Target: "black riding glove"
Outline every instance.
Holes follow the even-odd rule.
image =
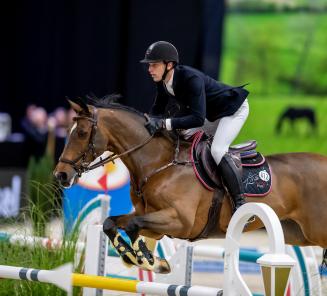
[[[151,135],[153,135],[162,130],[165,128],[165,120],[160,118],[150,117],[148,121],[145,124],[146,129],[148,130]]]

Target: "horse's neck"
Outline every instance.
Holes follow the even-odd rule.
[[[138,116],[126,111],[118,110],[109,110],[111,111],[104,121],[105,126],[108,132],[109,144],[109,148],[117,154],[121,154],[145,142],[150,136],[146,129],[144,127],[144,120]],[[162,137],[154,137],[153,139],[142,147],[121,157],[121,159],[128,169],[135,182],[142,180],[156,169],[172,160],[173,146],[170,141]]]

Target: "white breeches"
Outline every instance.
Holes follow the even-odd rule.
[[[222,158],[226,153],[232,143],[239,133],[247,118],[249,113],[249,106],[247,98],[237,111],[232,115],[221,118],[218,124],[213,140],[211,148],[211,153],[218,166]]]

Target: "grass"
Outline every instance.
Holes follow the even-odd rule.
[[[0,251],[1,255],[0,260],[0,265],[7,265],[40,269],[53,269],[67,262],[73,262],[75,254],[75,247],[74,245],[56,250],[50,250],[40,247],[29,248],[11,244],[4,242],[0,242]],[[63,295],[67,295],[64,291],[51,284],[14,280],[8,280],[0,279],[0,296],[15,295],[52,295],[56,296]],[[74,289],[74,295],[78,295],[80,289]]]
[[[327,100],[320,97],[304,97],[300,96],[286,97],[259,97],[249,96],[250,114],[240,134],[234,143],[241,142],[250,139],[256,139],[258,142],[258,150],[266,154],[293,152],[315,152],[327,155]],[[304,120],[300,120],[295,125],[294,131],[286,121],[280,136],[275,134],[275,128],[278,118],[282,111],[288,106],[311,106],[316,111],[318,126],[318,131],[316,134],[312,133],[309,124]]]
[[[239,136],[234,143],[256,138],[259,144],[258,149],[265,154],[306,151],[327,154],[327,123],[325,117],[327,110],[327,40],[326,36],[327,26],[327,13],[318,14],[310,13],[287,13],[228,13],[226,19],[224,46],[221,75],[221,81],[233,85],[240,85],[246,83],[251,83],[247,87],[250,91],[249,101],[250,105],[250,115]],[[280,136],[276,136],[275,129],[278,117],[287,106],[308,106],[313,108],[317,114],[319,129],[317,134],[313,134],[307,122],[300,120],[296,123],[294,131],[287,123]]]
[[[14,266],[29,268],[50,270],[68,262],[74,262],[75,258],[78,235],[78,229],[69,234],[63,235],[63,242],[61,247],[52,250],[36,245],[32,247],[26,247],[4,241],[0,241],[0,264]],[[30,180],[30,193],[33,193],[33,198],[29,197],[27,206],[16,220],[7,220],[7,226],[11,226],[15,229],[17,223],[25,225],[26,229],[30,224],[34,234],[40,235],[44,236],[46,225],[52,217],[62,218],[63,214],[56,197],[58,194],[56,185],[51,182],[43,183],[34,180]],[[0,296],[5,295],[27,295],[55,295],[53,296],[66,295],[64,291],[51,284],[14,280],[8,280],[0,279]],[[80,262],[75,262],[77,272],[81,274],[81,269]],[[81,288],[74,288],[74,295],[80,295]],[[33,171],[38,171],[36,166]],[[65,245],[65,241],[69,243]]]
[[[250,82],[254,93],[259,94],[289,94],[300,93],[309,95],[327,93],[327,40],[326,36],[327,24],[327,14],[293,13],[256,13],[238,14],[232,13],[227,15],[226,20],[223,59],[221,73],[221,80],[227,83],[236,85]]]

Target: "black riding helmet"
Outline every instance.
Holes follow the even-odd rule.
[[[174,62],[176,65],[179,61],[178,52],[174,45],[168,42],[164,41],[158,41],[150,45],[146,51],[144,59],[139,62],[144,63],[150,63],[162,61],[166,63],[170,62]]]
[[[162,76],[161,80],[164,80],[166,77],[168,72],[167,67],[168,62],[173,62],[175,67],[175,65],[179,62],[178,52],[174,45],[168,42],[164,41],[157,41],[149,46],[147,50],[146,49],[145,58],[139,62],[144,63],[148,63],[161,62],[165,63],[165,70]]]

